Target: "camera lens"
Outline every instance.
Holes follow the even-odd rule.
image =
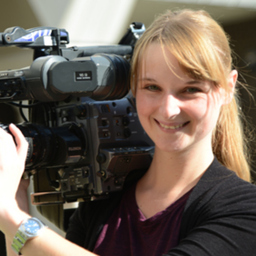
[[[80,161],[82,157],[86,154],[86,142],[84,133],[81,128],[74,124],[68,123],[63,126],[51,128],[27,123],[16,125],[21,131],[25,137],[29,144],[26,162],[26,169],[33,169],[36,167],[54,167],[75,164]],[[8,125],[0,125],[4,129],[9,132]]]

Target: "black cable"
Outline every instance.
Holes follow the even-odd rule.
[[[25,122],[28,122],[28,120],[25,115],[21,106],[19,109],[19,112],[21,116]]]
[[[6,102],[6,104],[7,104],[19,107],[26,108],[31,108],[39,104],[41,104],[41,102],[37,102],[32,104],[26,105],[20,103],[12,102]]]

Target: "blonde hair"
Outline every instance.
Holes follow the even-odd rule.
[[[170,51],[176,58],[184,70],[193,78],[210,81],[214,83],[214,85],[223,87],[228,92],[230,89],[227,82],[230,73],[232,69],[232,62],[231,51],[228,38],[222,28],[207,12],[203,11],[182,10],[176,12],[168,11],[164,14],[158,17],[144,33],[136,44],[134,51],[131,69],[131,90],[135,96],[141,58],[147,46],[154,42],[159,43]],[[212,138],[212,146],[214,154],[220,162],[228,168],[232,170],[241,178],[250,182],[250,169],[248,161],[248,155],[241,119],[242,114],[239,107],[237,94],[235,90],[231,103],[222,106],[218,120]]]

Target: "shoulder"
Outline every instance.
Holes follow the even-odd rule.
[[[252,197],[256,192],[256,186],[239,178],[234,172],[228,169],[218,162],[216,158],[214,160],[193,190],[189,199],[187,203],[187,207],[195,201],[203,202],[204,200],[213,202],[213,199],[225,200],[232,203],[231,198],[235,198],[240,199],[237,201],[241,201],[246,198],[248,199],[245,201],[250,201],[250,200],[256,204],[256,196]]]
[[[219,163],[217,159],[216,158],[208,168],[196,186],[195,185],[193,196],[197,197],[203,194],[207,191],[211,191],[215,194],[216,193],[222,195],[220,194],[229,193],[231,189],[232,190],[237,194],[239,194],[242,192],[237,189],[237,185],[238,186],[244,190],[248,191],[248,193],[255,193],[256,191],[256,186],[239,178],[234,172],[226,168],[226,167]]]
[[[235,173],[222,165],[215,159],[193,190],[186,204],[184,211],[184,222],[194,216],[199,221],[206,221],[210,218],[215,218],[217,219],[225,216],[223,215],[235,218],[238,216],[242,217],[251,216],[256,220],[256,186],[239,178]]]
[[[180,233],[180,243],[178,247],[172,250],[172,253],[179,251],[184,251],[184,255],[246,255],[254,255],[256,248],[255,242],[256,232],[256,186],[249,183],[241,179],[233,172],[224,167],[215,159],[198,183],[194,188],[190,195],[185,207],[182,218]]]

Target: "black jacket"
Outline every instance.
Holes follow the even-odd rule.
[[[223,256],[245,256],[256,255],[256,186],[244,181],[237,177],[235,173],[229,170],[223,166],[215,159],[194,188],[185,206],[181,224],[179,243],[177,247],[171,249],[167,255],[178,256],[184,255],[202,256],[206,255]],[[83,247],[93,251],[95,244],[104,224],[107,220],[120,200],[127,187],[138,180],[146,171],[138,171],[131,174],[128,179],[123,192],[113,193],[109,199],[98,201],[81,203],[71,219],[69,227],[67,231],[67,239]]]

